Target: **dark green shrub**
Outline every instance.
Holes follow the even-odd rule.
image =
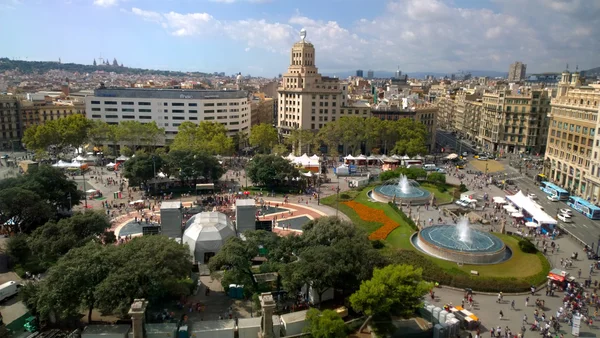
[[[401,174],[397,171],[385,171],[379,175],[380,180],[382,181],[386,181],[394,178],[398,178],[400,175]]]
[[[468,191],[468,187],[467,189],[466,185],[462,184],[459,186],[459,190],[462,194],[462,192],[466,192]]]
[[[372,247],[375,249],[381,249],[385,247],[385,243],[381,240],[373,240],[375,241],[371,241]]]
[[[519,239],[518,245],[522,252],[527,253],[534,254],[538,251],[536,247],[530,240],[526,239],[521,239],[520,241]]]
[[[388,204],[394,211],[398,213],[403,220],[404,221],[415,231],[417,231],[419,230],[417,225],[415,224],[413,220],[409,218],[406,214],[397,207],[397,205],[391,202],[388,202]]]
[[[340,200],[348,200],[352,198],[349,194],[345,193],[341,193],[339,196]]]
[[[447,191],[448,189],[446,185],[447,184],[439,184],[436,186],[439,192],[443,193]]]
[[[427,179],[428,181],[437,185],[445,184],[446,182],[446,175],[438,172],[431,172],[427,177]]]

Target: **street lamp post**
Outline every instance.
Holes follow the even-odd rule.
[[[81,168],[82,172],[83,182],[84,200],[85,211],[87,211],[88,206],[87,199],[87,192],[85,176],[85,171],[82,169]]]
[[[338,176],[336,192],[337,195],[336,200],[336,218],[338,217],[339,209],[339,194],[340,190],[339,183],[339,176]]]

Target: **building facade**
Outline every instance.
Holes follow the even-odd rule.
[[[522,63],[522,62],[517,61],[509,66],[508,77],[508,81],[511,82],[518,82],[526,79],[526,69],[527,65]]]
[[[262,93],[258,93],[253,96],[251,103],[251,126],[266,123],[272,125],[276,124],[275,123],[274,99],[260,95],[258,95]]]
[[[280,133],[284,136],[289,135],[295,129],[319,130],[325,124],[345,116],[357,116],[366,117],[370,116],[370,108],[351,104],[347,98],[348,84],[340,81],[336,78],[321,76],[315,64],[315,48],[313,44],[305,41],[306,32],[302,31],[302,40],[294,44],[291,50],[290,65],[287,71],[283,76],[281,85],[278,91],[278,112],[277,125]]]
[[[208,90],[156,89],[128,88],[99,88],[94,91],[94,96],[86,96],[86,116],[93,120],[101,120],[111,124],[117,124],[122,121],[138,121],[142,123],[156,122],[159,128],[164,128],[167,142],[174,138],[181,123],[188,121],[198,124],[204,120],[223,124],[231,137],[238,132],[249,132],[251,120],[250,114],[251,110],[247,92],[235,90],[220,91]]]
[[[19,115],[18,99],[14,96],[10,95],[0,95],[0,148],[4,150],[11,150],[20,147],[21,133],[21,129]]]
[[[439,109],[438,114],[438,127],[443,130],[452,131],[455,125],[454,120],[457,107],[457,103],[454,96],[448,95],[444,95],[442,96],[438,96],[435,101],[436,104]]]
[[[356,77],[361,77],[361,79],[364,75],[363,70],[357,70],[356,73]]]
[[[481,95],[477,95],[479,96],[473,100],[465,100],[464,120],[463,131],[463,137],[470,141],[475,142],[479,141],[480,125],[483,113],[483,107],[482,102]]]
[[[545,155],[544,172],[551,181],[568,190],[573,194],[596,201],[600,198],[600,160],[598,156],[600,149],[600,141],[596,134],[598,126],[598,113],[600,101],[600,85],[581,86],[578,73],[571,74],[566,70],[561,76],[561,80],[558,85],[558,92],[551,105],[551,120],[548,138],[548,148]]]
[[[516,91],[504,90],[483,94],[482,103],[484,109],[480,126],[480,141],[484,150],[489,152],[502,154],[511,153],[525,153],[536,154],[545,152],[545,140],[547,136],[548,124],[548,119],[547,115],[550,109],[551,92],[547,90],[524,88]]]
[[[374,79],[374,71],[372,70],[368,70],[367,74],[367,78],[370,79]]]
[[[56,102],[45,102],[47,101],[38,102],[23,100],[20,103],[19,111],[21,123],[21,127],[23,131],[29,127],[35,125],[41,125],[47,122],[55,120],[76,114],[86,115],[85,104],[83,101],[71,100],[64,100]]]

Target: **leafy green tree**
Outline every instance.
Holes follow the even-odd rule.
[[[190,295],[190,285],[191,267],[189,249],[164,236],[141,236],[123,245],[109,247],[113,248],[109,253],[111,263],[109,275],[97,284],[95,293],[98,303],[98,308],[104,313],[112,313],[125,316],[135,298],[146,298],[152,303],[158,303],[168,297],[178,297]]]
[[[215,155],[227,155],[232,153],[234,149],[234,144],[233,139],[227,136],[227,130],[222,124],[218,123],[204,121],[197,124],[190,122],[185,122],[180,125],[178,129],[178,133],[170,146],[170,150],[184,150],[205,153]]]
[[[49,270],[45,279],[23,295],[24,301],[29,307],[39,314],[41,318],[46,319],[53,313],[60,319],[77,318],[82,310],[88,310],[88,322],[91,322],[92,310],[97,306],[98,298],[97,286],[105,280],[111,271],[111,264],[108,251],[115,250],[115,246],[103,246],[99,244],[90,242],[85,246],[71,250],[64,256]]]
[[[73,248],[79,247],[84,245],[91,240],[100,239],[107,229],[110,228],[110,223],[107,217],[103,212],[76,213],[71,217],[62,219],[58,222],[50,221],[35,230],[30,236],[28,240],[28,244],[32,252],[45,267],[48,267]]]
[[[305,329],[305,333],[310,333],[312,338],[343,338],[347,336],[345,323],[341,317],[333,310],[328,310],[320,311],[314,308],[308,310],[306,318],[309,325]]]
[[[116,138],[121,143],[129,147],[135,153],[140,147],[149,146],[155,147],[164,137],[165,133],[164,128],[159,128],[155,121],[148,123],[142,123],[138,121],[122,121],[116,128],[114,132]]]
[[[279,156],[273,155],[255,155],[246,167],[246,173],[253,182],[259,185],[266,186],[270,188],[275,186],[284,184],[286,181],[286,177],[290,182],[292,178],[300,177],[298,169],[293,166],[290,161]]]
[[[399,136],[392,151],[393,152],[400,155],[406,154],[412,157],[418,154],[424,154],[427,152],[426,143],[427,131],[424,125],[421,123],[412,119],[401,119],[396,122]]]
[[[252,127],[249,139],[250,145],[257,147],[259,153],[270,153],[271,149],[277,144],[278,140],[278,136],[277,131],[272,125],[266,123],[262,123]]]
[[[217,158],[211,155],[205,153],[195,152],[188,150],[173,150],[167,155],[166,162],[166,167],[168,167],[168,171],[178,177],[184,182],[192,181],[195,185],[199,178],[203,177],[214,182],[218,181],[224,173],[224,169]]]
[[[431,172],[427,177],[428,180],[437,184],[445,184],[446,182],[446,175],[441,173],[435,172]]]
[[[412,265],[390,265],[380,269],[375,269],[372,279],[362,282],[359,290],[350,296],[350,302],[353,309],[358,312],[362,312],[369,316],[393,312],[403,316],[411,316],[422,304],[422,297],[432,288],[432,284],[422,280],[422,268],[414,268]]]
[[[304,152],[309,153],[314,152],[317,148],[318,141],[317,134],[311,130],[301,129],[296,129],[291,132],[289,136],[285,140],[285,142],[292,146],[293,151],[296,156],[300,156]]]
[[[117,144],[117,133],[118,125],[110,125],[104,121],[98,120],[91,120],[91,124],[90,128],[88,132],[88,139],[92,146],[100,147],[109,144]],[[110,155],[109,151],[103,150],[104,155]]]
[[[72,147],[76,148],[84,144],[88,139],[90,130],[92,126],[92,122],[82,115],[78,114],[74,114],[60,119],[50,121],[42,125],[36,125],[26,129],[23,138],[23,142],[29,150],[47,150],[52,148],[55,153],[65,153],[67,148]]]
[[[6,189],[0,190],[0,222],[9,228],[14,233],[28,233],[34,230],[38,226],[45,223],[53,214],[52,210],[46,201],[34,192],[18,187],[14,187]]]
[[[142,184],[146,185],[149,180],[155,177],[164,165],[164,161],[162,157],[154,154],[150,154],[139,152],[135,156],[125,162],[124,169],[124,175],[129,181],[130,185],[134,185],[134,186]]]
[[[290,153],[289,149],[288,148],[285,144],[276,144],[276,145],[272,147],[271,152],[272,154],[280,156],[284,156]]]

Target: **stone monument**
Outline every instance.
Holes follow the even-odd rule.
[[[273,314],[276,304],[271,293],[262,293],[260,296],[261,307],[263,311],[262,317],[261,328],[258,335],[259,338],[275,338],[274,331],[273,326],[274,328],[273,319]]]

